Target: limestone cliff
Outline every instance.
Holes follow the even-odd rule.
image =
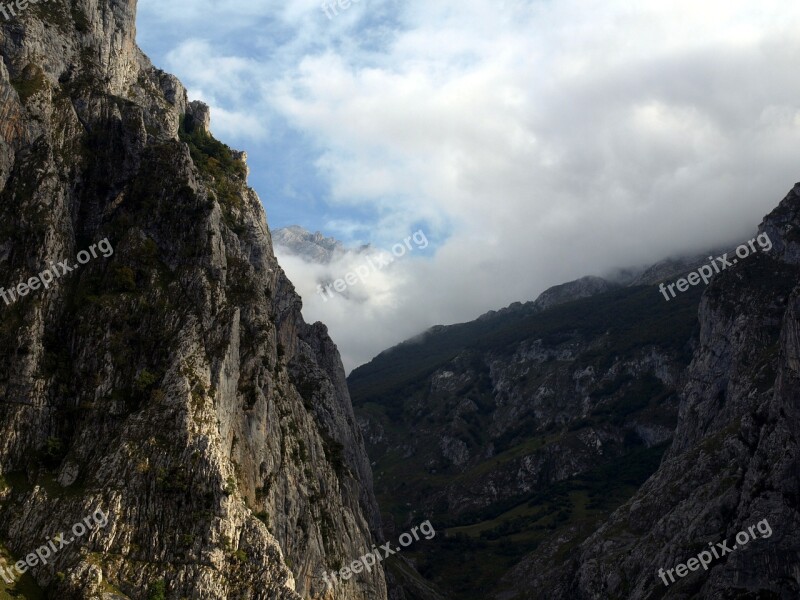
[[[7,290],[63,260],[72,266],[78,253],[107,238],[114,254],[98,256],[0,310],[0,541],[16,560],[99,508],[109,513],[109,524],[60,551],[51,564],[32,568],[30,581],[58,598],[149,597],[163,587],[167,598],[372,599],[387,597],[380,568],[326,592],[321,572],[340,567],[368,551],[380,531],[369,466],[353,414],[338,353],[323,326],[303,323],[298,296],[275,260],[264,211],[257,195],[246,186],[246,158],[208,135],[208,108],[189,101],[178,79],[155,68],[135,44],[135,0],[66,0],[30,5],[14,19],[0,22],[0,281]]]
[[[531,598],[598,599],[702,598],[706,599],[749,598],[795,599],[800,593],[800,456],[798,449],[800,378],[798,325],[800,317],[800,184],[766,217],[759,228],[774,244],[770,252],[753,256],[715,278],[702,297],[699,310],[700,336],[681,392],[678,422],[671,446],[658,470],[635,495],[564,559],[564,539],[553,538],[527,557],[504,580],[505,591],[495,597],[506,600]],[[725,539],[736,550],[714,559],[707,570],[698,569],[665,584],[657,572],[670,569]],[[772,533],[744,544],[734,542],[735,536],[765,519]]]

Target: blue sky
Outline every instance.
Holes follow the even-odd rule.
[[[348,204],[330,202],[331,186],[320,161],[326,149],[311,135],[294,125],[278,110],[265,101],[263,85],[281,80],[307,58],[333,52],[349,53],[354,65],[368,67],[385,47],[395,28],[400,27],[395,0],[384,3],[376,2],[366,10],[354,3],[349,11],[339,10],[334,23],[317,4],[298,3],[297,13],[282,2],[257,2],[247,5],[231,2],[178,2],[165,7],[164,3],[144,0],[139,3],[138,43],[156,65],[178,76],[189,89],[190,99],[201,99],[213,106],[212,129],[216,136],[234,148],[247,150],[251,169],[250,185],[259,193],[268,209],[269,226],[275,228],[299,224],[311,230],[322,230],[350,244],[380,243],[372,226],[380,217],[380,208],[368,203]],[[303,29],[313,29],[321,35],[307,35]],[[255,71],[260,77],[257,81],[248,78]],[[233,88],[227,85],[232,81],[238,84]]]
[[[586,275],[603,275],[616,268],[648,264],[670,256],[740,243],[800,178],[800,79],[794,76],[800,60],[800,5],[782,0],[639,0],[361,0],[329,20],[317,0],[140,0],[137,40],[157,66],[180,77],[194,98],[212,106],[212,130],[220,140],[249,153],[250,182],[262,198],[272,228],[296,223],[352,244],[369,243],[384,249],[422,228],[431,244],[362,288],[357,301],[322,302],[313,292],[320,272],[279,253],[277,257],[303,297],[305,318],[326,322],[349,367],[430,326],[468,320],[514,302],[534,299],[545,288]]]

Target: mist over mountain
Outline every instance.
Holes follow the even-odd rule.
[[[375,284],[368,303],[324,302],[289,263],[281,262],[303,298],[306,319],[326,322],[349,368],[433,325],[467,322],[490,310],[533,299],[550,287],[588,275],[606,278],[609,271],[738,244],[795,181],[800,157],[799,82],[791,77],[800,55],[800,7],[784,0],[676,2],[609,0],[587,6],[585,0],[491,2],[487,0],[362,0],[330,20],[318,2],[259,0],[242,5],[231,0],[141,0],[139,41],[158,64],[181,77],[194,97],[212,106],[214,135],[248,151],[252,184],[264,201],[272,226],[298,225],[356,248],[363,243],[384,250],[421,228],[432,242],[424,259]]]
[[[430,241],[422,230],[412,232],[396,244],[380,247],[364,244],[347,247],[342,242],[318,232],[312,233],[299,226],[276,230],[273,238],[276,256],[295,286],[303,302],[303,313],[308,321],[323,321],[337,342],[345,367],[348,372],[384,348],[428,327],[430,317],[413,306],[413,299],[406,295],[413,293],[419,271],[430,267]]]
[[[338,343],[347,372],[366,362],[377,353],[409,337],[420,335],[439,324],[430,323],[431,316],[418,308],[415,297],[406,295],[419,284],[420,270],[430,269],[430,261],[413,251],[378,270],[370,268],[369,275],[337,294],[324,294],[323,288],[368,264],[367,259],[390,252],[365,245],[348,248],[340,241],[319,232],[313,233],[299,226],[275,230],[273,237],[276,255],[295,285],[303,301],[303,312],[307,319],[324,321]],[[659,281],[688,272],[707,262],[710,254],[722,254],[722,249],[711,249],[698,254],[689,254],[661,260],[654,264],[611,269],[601,277],[587,275],[569,283],[552,286],[537,296],[536,300],[521,298],[510,304],[511,308],[521,303],[534,309],[541,309],[559,302],[564,298],[578,299],[621,285],[642,285]],[[486,314],[493,315],[497,309],[490,309]],[[365,327],[371,332],[369,336],[364,335]],[[472,316],[479,319],[480,312]]]
[[[419,572],[448,597],[466,599],[715,598],[795,598],[800,591],[796,570],[800,553],[800,483],[797,432],[797,316],[800,183],[758,227],[768,246],[714,277],[707,289],[699,285],[666,302],[657,285],[699,267],[705,261],[667,260],[630,277],[627,287],[588,277],[545,291],[536,302],[517,303],[464,324],[436,327],[386,351],[352,372],[347,380],[375,473],[375,488],[387,532],[402,531],[409,523],[427,518],[447,529],[448,537],[437,540],[434,551],[414,556]],[[736,538],[735,555],[719,561],[705,546]],[[696,555],[704,561],[704,570],[675,566]]]

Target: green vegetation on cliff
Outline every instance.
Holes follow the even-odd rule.
[[[677,391],[663,380],[665,371],[681,372],[688,364],[699,327],[696,318],[701,290],[695,288],[667,304],[654,287],[639,286],[617,289],[539,311],[525,304],[464,324],[435,328],[426,334],[388,350],[352,373],[348,381],[356,413],[368,423],[365,437],[374,467],[376,492],[388,530],[400,531],[424,519],[430,519],[442,535],[409,550],[423,575],[453,597],[467,600],[487,598],[496,589],[498,577],[540,546],[563,538],[557,553],[565,555],[629,498],[658,467],[677,419]]]

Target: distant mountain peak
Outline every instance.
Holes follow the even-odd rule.
[[[327,237],[319,231],[311,232],[299,225],[294,225],[276,230],[272,233],[274,245],[288,249],[291,253],[309,262],[321,264],[328,264],[336,257],[344,254],[347,250],[343,243],[332,237]]]

